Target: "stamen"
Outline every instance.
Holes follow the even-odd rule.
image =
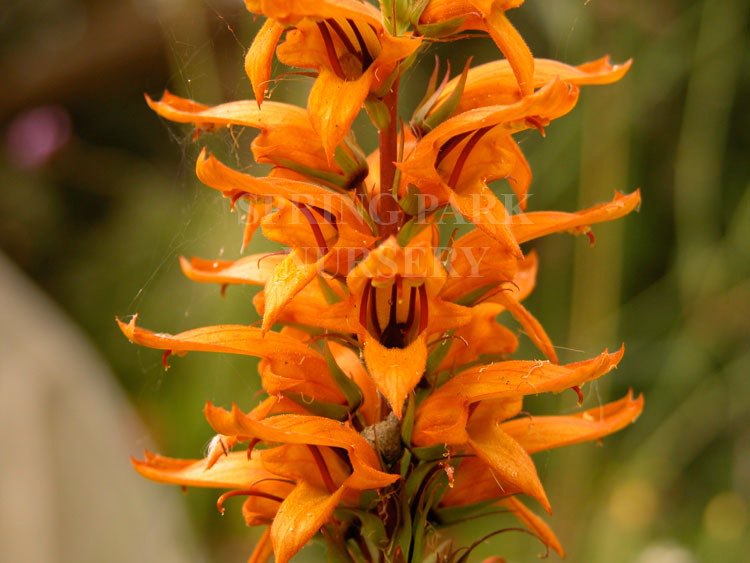
[[[450,177],[448,183],[450,187],[454,188],[457,183],[468,156],[479,141],[493,126],[489,126],[477,130],[467,142],[463,148],[457,159]]]
[[[249,441],[247,452],[247,460],[251,459],[254,448],[261,440],[257,438],[255,438]]]
[[[217,500],[217,508],[222,516],[225,512],[224,504],[227,499],[239,496],[252,496],[275,501],[279,503],[282,503],[284,499],[275,495],[258,491],[254,491],[250,489],[245,490],[237,490],[229,491],[221,495]]]
[[[337,489],[321,453],[317,446],[308,444],[307,446],[311,453],[320,473],[324,483],[330,494],[333,494]]]
[[[408,330],[413,324],[416,312],[416,296],[417,290],[416,286],[412,286],[410,290],[409,300],[409,307],[407,317],[405,324]]]
[[[361,56],[362,60],[363,72],[372,64],[373,60],[372,54],[370,53],[365,40],[356,24],[353,20],[348,18],[347,22],[356,36],[359,46],[361,50]]]
[[[337,228],[337,219],[335,215],[327,210],[316,206],[310,205],[309,207],[317,212],[328,222],[333,226]]]
[[[377,313],[377,289],[372,287],[371,292],[371,304],[370,302],[371,319],[375,335],[379,340],[382,336],[382,329],[381,329]],[[369,283],[372,284],[371,280]]]
[[[330,18],[325,20],[326,22],[333,30],[340,39],[348,51],[356,56],[361,59],[362,58],[361,54],[357,51],[355,47],[344,30],[341,26],[335,19]]]
[[[582,405],[584,398],[584,396],[580,386],[577,385],[570,388],[577,394],[578,400],[578,406]]]
[[[345,80],[346,78],[337,55],[333,41],[327,26],[324,22],[316,22],[324,42],[327,54],[333,71],[340,79]]]
[[[371,281],[368,280],[364,287],[362,296],[360,302],[359,319],[360,325],[366,328],[367,326],[367,308],[369,300],[369,296],[371,291]]]
[[[317,244],[324,254],[328,253],[328,246],[319,224],[311,210],[306,206],[298,202],[292,202],[301,212],[310,225]]]
[[[439,166],[443,159],[464,139],[472,133],[469,131],[457,135],[451,138],[445,143],[441,146],[438,152],[435,162],[435,167]]]
[[[420,327],[419,332],[422,332],[427,329],[429,317],[428,312],[428,302],[426,290],[426,284],[422,283],[418,288],[420,299]]]

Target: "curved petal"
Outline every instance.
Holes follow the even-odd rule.
[[[328,493],[301,480],[280,506],[271,526],[271,538],[276,561],[280,563],[287,563],[318,531],[331,517],[344,492],[344,486],[333,493]]]
[[[175,352],[201,351],[206,352],[219,352],[252,356],[263,358],[292,360],[309,369],[320,365],[325,366],[325,361],[321,355],[298,340],[276,333],[264,333],[258,328],[240,325],[219,325],[197,328],[173,335],[164,333],[156,333],[136,326],[137,314],[126,324],[118,319],[117,322],[121,330],[130,341],[148,347]]]
[[[592,359],[565,365],[557,365],[542,361],[509,361],[471,368],[455,376],[436,391],[421,404],[417,410],[412,440],[418,447],[441,443],[461,445],[467,442],[469,438],[466,429],[470,404],[483,400],[534,394],[545,392],[558,392],[597,378],[614,369],[625,353],[622,347],[618,352],[610,354],[606,352]]]
[[[516,102],[520,97],[516,79],[508,60],[496,60],[469,69],[463,91],[454,113],[458,114],[479,107],[494,105],[504,105]],[[551,81],[557,79],[577,85],[603,85],[619,81],[630,68],[633,61],[629,60],[622,64],[612,64],[607,56],[574,67],[552,59],[534,59],[533,85],[536,89]],[[449,82],[441,93],[435,105],[436,108],[454,92],[460,81],[460,77],[456,77]]]
[[[388,474],[379,470],[380,465],[375,453],[367,441],[356,431],[334,420],[319,417],[300,415],[279,415],[258,421],[241,412],[235,405],[231,412],[214,406],[209,403],[205,407],[206,418],[214,429],[221,434],[241,436],[246,439],[256,438],[269,442],[293,444],[308,444],[341,448],[348,452],[354,471],[344,484],[348,487],[360,490],[387,486],[399,479],[399,475]]]
[[[274,268],[282,261],[283,256],[270,253],[263,253],[244,257],[235,261],[201,259],[195,257],[188,259],[180,256],[180,265],[184,275],[189,279],[198,282],[229,284],[265,285],[270,278]]]
[[[147,104],[160,116],[178,123],[192,123],[195,127],[210,128],[221,126],[233,126],[249,127],[260,130],[260,134],[253,140],[252,147],[257,162],[272,163],[283,167],[289,160],[307,167],[335,173],[341,172],[335,163],[330,163],[324,153],[320,137],[312,127],[305,109],[294,105],[270,101],[264,103],[261,108],[254,100],[245,100],[230,102],[214,106],[207,106],[175,95],[166,91],[158,102],[146,96]]]
[[[634,422],[642,412],[644,400],[642,395],[634,399],[631,390],[625,397],[617,401],[570,416],[558,416],[526,417],[503,423],[501,429],[521,444],[527,452],[531,453],[598,439],[615,432]]]
[[[504,432],[494,423],[472,416],[472,420],[467,430],[470,437],[469,443],[479,458],[487,464],[499,481],[508,483],[511,487],[531,496],[540,502],[547,511],[551,511],[551,507],[532,460],[529,455],[518,442]]]
[[[354,120],[362,109],[365,100],[369,94],[373,79],[373,74],[369,70],[357,79],[348,81],[340,78],[333,72],[326,68],[322,68],[309,94],[307,107],[310,119],[314,129],[319,132],[325,152],[332,158],[337,147],[348,133]]]
[[[265,479],[277,477],[265,469],[257,453],[250,460],[245,452],[232,452],[225,456],[219,458],[211,468],[207,469],[206,459],[179,459],[160,456],[146,451],[143,460],[130,459],[134,467],[142,476],[155,481],[183,486],[240,489],[246,489]]]
[[[245,71],[251,83],[257,104],[260,107],[264,100],[270,79],[272,62],[276,47],[284,31],[284,26],[272,19],[268,19],[257,33],[245,57]]]
[[[516,240],[521,243],[554,233],[568,231],[577,234],[588,233],[590,225],[597,223],[611,221],[622,217],[638,209],[641,201],[639,189],[629,194],[624,194],[617,192],[613,200],[577,212],[571,213],[553,211],[533,212],[513,215],[510,227]]]
[[[276,321],[283,307],[287,305],[304,287],[312,281],[321,270],[325,257],[310,261],[306,260],[308,253],[303,249],[293,249],[274,269],[265,287],[265,304],[262,327],[262,331],[268,331]]]

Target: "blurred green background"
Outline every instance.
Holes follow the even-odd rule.
[[[591,248],[584,237],[553,236],[536,244],[541,258],[539,286],[527,303],[560,347],[563,361],[575,361],[626,342],[627,354],[619,369],[588,389],[587,407],[623,395],[630,386],[646,395],[646,411],[633,427],[603,441],[537,455],[536,460],[556,512],[549,519],[574,562],[750,562],[750,190],[750,68],[747,0],[699,1],[531,0],[509,14],[537,55],[577,64],[609,53],[616,62],[634,58],[633,70],[617,85],[585,88],[576,111],[550,126],[543,141],[535,132],[520,137],[534,172],[530,209],[574,210],[611,198],[615,190],[642,189],[641,213],[594,229],[598,242]],[[205,401],[252,407],[258,388],[253,359],[194,354],[163,371],[159,352],[131,347],[116,328],[112,317],[139,313],[143,326],[173,332],[201,325],[255,320],[250,289],[231,287],[223,299],[216,287],[189,283],[179,273],[178,255],[238,258],[242,230],[239,212],[231,215],[220,195],[197,184],[191,167],[198,148],[189,129],[164,123],[147,109],[142,94],[159,95],[164,88],[209,103],[252,97],[242,66],[243,54],[259,25],[239,1],[221,0],[9,0],[0,7],[0,248],[66,312],[106,360],[163,454],[199,458],[212,433],[200,414]],[[242,526],[238,501],[222,519],[213,507],[215,492],[192,490],[183,496],[175,487],[174,495],[184,498],[192,530],[212,561],[241,561],[249,552],[253,536]],[[528,537],[506,534],[487,542],[482,554],[500,553],[512,561],[533,561],[542,549]],[[495,46],[487,39],[470,39],[438,49],[458,69],[470,54],[478,64],[498,57]],[[250,131],[235,138],[226,133],[202,137],[222,157],[249,166]],[[297,78],[279,82],[273,98],[304,103],[307,79]],[[536,412],[573,412],[575,398],[564,395],[532,401]],[[431,70],[430,54],[415,71],[414,84]],[[474,522],[468,536],[493,529],[492,523]],[[250,252],[267,248],[256,238]],[[132,453],[150,442],[145,434]],[[412,105],[422,91],[408,91]],[[314,548],[301,555],[316,559]]]

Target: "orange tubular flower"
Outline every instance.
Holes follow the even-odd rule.
[[[531,458],[536,452],[603,438],[636,420],[644,404],[632,395],[567,416],[535,416],[523,409],[526,395],[574,390],[582,404],[585,384],[609,373],[623,360],[624,348],[572,363],[558,356],[553,337],[526,304],[545,258],[521,245],[554,233],[586,234],[593,244],[592,225],[624,217],[640,206],[640,193],[616,194],[612,200],[575,212],[526,210],[532,172],[513,135],[529,128],[540,130],[575,107],[581,86],[615,82],[625,75],[631,62],[613,66],[606,57],[576,66],[536,58],[504,14],[522,0],[381,0],[380,9],[362,0],[245,0],[249,12],[267,16],[244,61],[256,98],[209,106],[165,92],[160,100],[146,99],[159,116],[210,133],[229,127],[259,130],[250,147],[255,161],[273,167],[265,178],[231,168],[203,150],[195,163],[198,179],[248,210],[242,249],[258,230],[287,249],[226,260],[181,258],[182,271],[193,282],[260,287],[253,299],[262,326],[216,324],[175,334],[153,332],[118,319],[119,327],[130,341],[164,351],[163,360],[197,350],[259,357],[258,374],[266,397],[248,413],[207,404],[204,414],[216,434],[204,459],[173,459],[149,453],[132,464],[148,479],[180,485],[224,489],[217,506],[243,495],[242,515],[248,525],[266,527],[249,560],[287,562],[320,531],[332,559],[339,561],[465,561],[471,551],[425,537],[461,519],[506,511],[549,548],[563,555],[562,545],[548,525],[522,502],[525,494],[549,511],[552,505]],[[399,84],[430,39],[458,37],[466,30],[487,31],[506,57],[438,80],[437,67],[412,117],[399,117]],[[306,109],[266,100],[274,56],[287,65],[316,71]],[[367,157],[349,129],[364,106],[378,133],[378,148]],[[518,204],[505,206],[490,183],[506,179]],[[439,219],[451,206],[466,227],[449,233]],[[523,336],[539,349],[529,360],[514,357]],[[248,453],[231,450],[246,442]]]
[[[308,99],[308,110],[313,126],[320,136],[327,155],[332,158],[335,149],[345,137],[369,94],[388,86],[399,63],[415,52],[420,46],[420,38],[392,36],[385,28],[380,11],[367,3],[354,0],[245,0],[249,11],[267,16],[270,20],[251,48],[246,59],[246,67],[259,105],[265,97],[275,45],[279,41],[285,25],[293,27],[276,51],[277,56],[282,63],[295,67],[316,69],[318,74]]]

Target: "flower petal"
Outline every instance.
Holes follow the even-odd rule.
[[[467,430],[469,437],[469,443],[479,458],[485,462],[498,480],[503,483],[507,483],[514,488],[537,499],[547,511],[552,510],[532,459],[519,443],[501,429],[494,418],[495,414],[488,409],[472,414]]]
[[[219,352],[252,356],[271,359],[290,360],[297,362],[301,369],[325,366],[325,361],[321,355],[298,340],[276,333],[263,334],[262,329],[240,325],[220,325],[197,328],[173,335],[164,333],[156,333],[136,326],[137,314],[126,324],[118,319],[117,322],[121,330],[130,341],[148,347],[176,352],[202,351],[207,352]]]
[[[386,348],[370,335],[366,333],[364,344],[364,358],[369,372],[378,389],[388,401],[395,415],[400,419],[404,402],[420,380],[425,369],[427,358],[427,350],[424,333],[418,337],[405,348]]]
[[[474,108],[492,105],[504,105],[516,102],[520,97],[517,81],[508,60],[497,60],[473,67],[469,70],[462,94],[454,113],[458,114]],[[545,59],[534,59],[533,84],[536,89],[551,81],[557,79],[577,85],[602,85],[619,81],[629,69],[633,61],[627,61],[622,64],[611,64],[609,56],[575,66],[571,66],[555,60]],[[459,83],[460,77],[450,80],[440,95],[435,105],[437,107],[454,92]]]
[[[241,436],[246,439],[256,438],[269,442],[293,444],[307,444],[343,448],[348,452],[354,471],[344,484],[348,487],[360,490],[386,486],[399,479],[399,475],[390,475],[379,470],[380,465],[375,453],[367,441],[358,433],[349,427],[330,419],[315,416],[295,415],[280,415],[267,418],[261,421],[256,420],[243,413],[234,405],[231,412],[214,406],[209,403],[205,407],[206,418],[214,429],[221,434]]]
[[[278,563],[287,563],[318,531],[331,517],[343,494],[344,486],[340,488],[332,494],[308,484],[304,481],[300,481],[279,507],[271,527],[271,536],[275,558]]]
[[[587,233],[591,224],[614,220],[624,216],[637,209],[640,204],[640,191],[637,190],[629,194],[616,193],[612,201],[596,205],[577,212],[571,213],[552,211],[515,214],[512,218],[511,229],[516,239],[520,243],[558,232],[569,231],[576,233]]]
[[[313,128],[320,134],[325,152],[331,160],[336,149],[348,133],[354,120],[361,110],[365,100],[369,94],[373,79],[373,75],[371,71],[366,72],[356,80],[345,80],[340,78],[332,71],[326,68],[321,68],[318,76],[309,94],[307,108]]]
[[[207,469],[206,459],[179,459],[160,456],[147,451],[143,460],[130,459],[134,467],[142,476],[155,481],[185,486],[239,489],[247,489],[259,481],[275,477],[272,473],[265,469],[260,460],[258,454],[253,454],[252,458],[248,459],[246,452],[232,452],[225,456],[219,458],[211,468]]]
[[[535,394],[545,392],[558,392],[602,376],[616,367],[625,352],[622,347],[618,352],[610,354],[606,352],[592,359],[565,365],[557,365],[542,361],[509,361],[474,367],[457,374],[425,400],[417,410],[412,440],[418,447],[441,443],[461,445],[467,442],[469,437],[465,429],[467,424],[469,405],[482,400]]]
[[[262,331],[268,331],[276,321],[283,307],[309,283],[313,280],[320,271],[325,257],[318,260],[306,261],[307,254],[304,249],[293,249],[274,269],[265,287],[265,304],[262,327]]]
[[[283,257],[277,254],[267,253],[262,253],[244,257],[235,261],[215,260],[210,260],[193,257],[189,259],[180,256],[180,265],[184,275],[192,281],[225,284],[236,284],[265,285],[270,278],[275,267],[282,261]]]
[[[247,53],[245,60],[245,71],[251,83],[257,104],[259,108],[264,101],[271,75],[271,68],[274,54],[277,45],[284,31],[284,26],[269,18],[263,25],[256,35]]]
[[[623,399],[570,416],[559,416],[525,417],[503,423],[501,428],[521,444],[527,452],[531,453],[598,439],[615,432],[634,422],[642,412],[644,400],[642,395],[634,399],[631,391]]]

